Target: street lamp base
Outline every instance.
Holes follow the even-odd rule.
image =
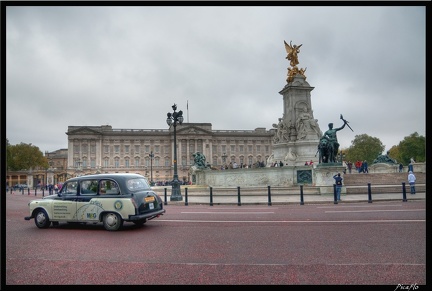
[[[175,184],[177,185],[172,185],[172,192],[170,197],[170,201],[182,201],[183,199],[182,194],[181,196],[180,185],[176,183]]]

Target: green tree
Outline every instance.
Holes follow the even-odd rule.
[[[38,147],[31,144],[22,143],[15,145],[10,145],[7,141],[7,169],[13,171],[34,169],[35,168],[40,167],[45,169],[49,167],[48,160],[43,154]]]
[[[400,142],[398,146],[399,152],[399,161],[405,165],[409,164],[411,156],[417,162],[426,162],[426,139],[424,136],[420,136],[416,131],[410,135],[406,137]]]
[[[366,160],[370,164],[380,155],[384,152],[385,147],[379,139],[375,137],[372,137],[366,134],[362,134],[360,135],[356,135],[350,147],[346,151],[345,160],[350,161],[354,163],[358,160],[362,161]]]
[[[400,155],[399,146],[394,145],[394,146],[391,147],[388,153],[388,156],[393,159],[397,161],[399,163],[403,162],[402,161],[400,157]]]

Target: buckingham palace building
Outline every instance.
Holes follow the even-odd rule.
[[[99,173],[137,173],[155,181],[171,181],[174,173],[174,127],[172,126],[168,129],[113,129],[111,125],[103,125],[99,126],[68,126],[67,134],[68,138],[67,177]],[[244,165],[253,166],[259,162],[265,164],[272,152],[272,142],[274,134],[274,129],[257,128],[253,130],[212,130],[212,123],[184,123],[176,125],[177,163],[179,181],[190,182],[189,168],[194,164],[193,154],[200,151],[206,158],[206,163],[214,169],[221,169],[223,165],[236,162],[239,166]]]

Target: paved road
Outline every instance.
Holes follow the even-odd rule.
[[[175,285],[207,285],[211,284],[228,285],[252,284],[257,285],[378,285],[391,285],[394,291],[399,284],[405,286],[426,284],[426,201],[422,199],[384,201],[340,203],[335,205],[331,202],[319,203],[272,205],[207,205],[193,204],[186,206],[180,202],[166,204],[167,213],[161,217],[150,221],[140,228],[126,222],[124,230],[117,232],[106,231],[101,225],[71,225],[65,224],[47,229],[37,229],[33,221],[25,221],[28,201],[34,198],[28,195],[8,195],[6,198],[6,285],[56,285],[61,284],[133,285],[140,284]]]

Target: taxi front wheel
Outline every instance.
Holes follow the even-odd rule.
[[[123,221],[119,214],[115,213],[106,213],[103,218],[103,224],[105,229],[109,231],[114,231],[118,230],[122,227],[123,223]]]
[[[35,215],[34,221],[35,219],[35,225],[39,228],[47,228],[50,226],[51,222],[45,210],[41,209],[38,209]]]

